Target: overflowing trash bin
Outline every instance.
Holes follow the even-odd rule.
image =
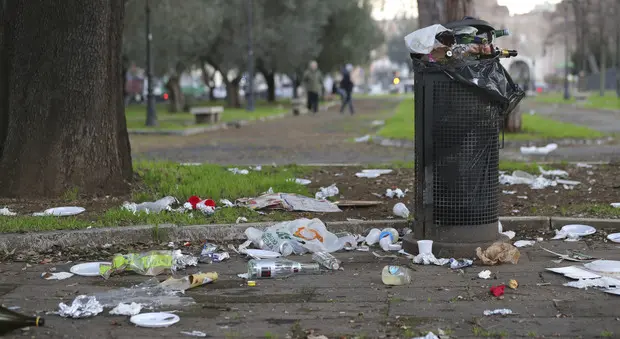
[[[487,22],[470,18],[444,25],[435,25],[424,28],[410,34],[405,39],[411,55],[415,76],[415,198],[414,233],[403,246],[410,253],[417,253],[416,239],[432,239],[437,244],[454,244],[458,247],[466,247],[467,243],[478,243],[496,240],[498,235],[499,184],[498,179],[499,155],[503,117],[514,109],[524,96],[524,92],[512,80],[509,74],[500,63],[500,58],[516,56],[517,52],[498,48],[493,43],[497,37],[508,34],[508,30],[496,30]],[[438,251],[442,248],[436,245]]]

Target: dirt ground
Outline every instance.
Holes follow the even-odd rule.
[[[500,216],[529,216],[533,215],[554,216],[589,217],[620,218],[620,208],[612,208],[609,203],[620,202],[620,179],[617,175],[620,169],[620,165],[598,165],[591,168],[584,168],[573,165],[557,165],[552,168],[566,170],[569,174],[567,179],[582,182],[570,190],[560,185],[536,190],[524,185],[500,185]],[[394,169],[392,173],[383,175],[377,178],[359,178],[354,175],[363,168],[357,167],[349,167],[328,166],[317,168],[304,178],[313,181],[308,187],[312,195],[321,188],[335,183],[341,193],[329,199],[334,201],[353,200],[376,201],[379,205],[368,207],[341,207],[342,213],[322,213],[290,212],[290,218],[317,217],[326,221],[341,221],[349,219],[360,219],[367,220],[393,218],[392,208],[398,202],[403,202],[414,214],[414,170],[410,168]],[[69,204],[85,207],[88,212],[78,217],[83,220],[95,220],[108,210],[122,205],[123,201],[130,200],[130,197],[110,198],[103,197],[93,200],[77,200]],[[6,206],[22,214],[43,211],[47,206],[60,205],[67,205],[67,201],[23,201],[2,199],[0,203],[1,207]],[[403,199],[384,197],[387,188],[409,190]],[[259,220],[269,220],[269,213],[265,216],[261,216]],[[208,217],[199,222],[209,223]]]
[[[511,194],[500,193],[500,216],[528,216],[535,215],[585,217],[601,217],[620,218],[620,209],[613,209],[609,203],[620,202],[620,179],[617,175],[620,169],[620,165],[596,165],[592,168],[584,168],[573,165],[563,165],[553,166],[553,169],[562,169],[570,173],[567,179],[582,182],[572,189],[566,189],[561,185],[540,189],[532,189],[525,185],[500,185],[500,191],[515,192]],[[404,202],[413,214],[414,211],[414,169],[398,169],[391,173],[374,179],[358,178],[354,175],[360,169],[347,167],[328,167],[316,171],[306,179],[314,181],[309,186],[312,193],[322,187],[335,183],[340,191],[339,199],[354,200],[370,200],[381,201],[383,204],[373,207],[343,208],[343,213],[320,216],[320,218],[328,220],[343,220],[347,218],[372,219],[382,219],[392,216],[392,208],[396,202]],[[384,195],[387,188],[397,188],[410,190],[403,199],[378,197],[374,194]]]

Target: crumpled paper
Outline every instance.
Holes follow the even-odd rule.
[[[439,337],[432,332],[428,332],[425,336],[420,336],[412,338],[413,339],[439,339]]]
[[[438,259],[431,253],[427,253],[429,254],[419,254],[417,255],[413,258],[413,262],[417,264],[429,265],[431,264],[441,266],[445,265],[451,261],[448,259],[442,258]]]
[[[109,314],[114,315],[122,315],[131,316],[139,314],[142,308],[142,305],[134,302],[130,303],[132,304],[120,303],[116,306],[116,307],[111,310],[110,310]]]
[[[320,187],[319,191],[315,194],[315,199],[320,200],[325,199],[329,197],[335,196],[339,194],[339,190],[336,185],[337,184],[333,184],[327,187]]]
[[[390,198],[394,198],[395,197],[400,199],[401,198],[405,197],[407,190],[404,191],[404,192],[399,188],[397,188],[393,190],[388,188],[385,193],[386,197]]]
[[[85,318],[97,315],[103,311],[103,307],[97,300],[94,296],[79,295],[73,301],[70,307],[64,303],[59,303],[59,310],[58,314],[62,317],[71,318]]]
[[[520,253],[518,249],[514,246],[508,243],[496,242],[483,251],[479,246],[476,250],[477,257],[481,260],[484,265],[495,265],[499,263],[505,263],[509,262],[513,264],[517,264],[520,257]]]
[[[484,279],[490,279],[491,275],[491,271],[489,270],[482,270],[478,275],[479,278]]]
[[[486,310],[482,313],[486,316],[495,315],[509,315],[513,313],[512,310],[503,308],[505,309]]]
[[[14,212],[13,212],[6,207],[0,209],[0,216],[15,216],[18,214]]]
[[[44,272],[46,273],[42,273],[41,277],[47,280],[62,280],[67,279],[73,276],[74,275],[73,273],[65,272],[54,272],[56,273]]]

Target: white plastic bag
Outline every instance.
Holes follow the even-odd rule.
[[[411,53],[420,54],[429,54],[437,44],[442,45],[436,41],[435,36],[440,33],[449,30],[443,26],[439,24],[435,24],[424,28],[419,29],[405,36],[405,43],[408,49]]]

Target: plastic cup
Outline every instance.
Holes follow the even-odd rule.
[[[431,240],[420,240],[418,241],[417,242],[418,246],[418,250],[419,254],[432,254],[432,249],[433,241]]]

